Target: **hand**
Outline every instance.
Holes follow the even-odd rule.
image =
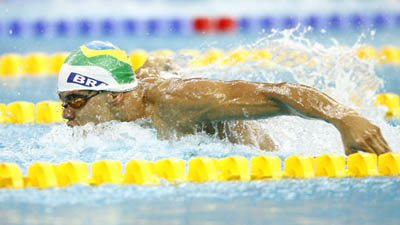
[[[359,150],[366,152],[378,154],[382,154],[387,152],[391,152],[390,148],[387,143],[383,137],[379,128],[371,123],[366,119],[354,112],[343,117],[338,126],[339,131],[340,131],[345,150],[346,155],[351,155],[349,154],[355,153]]]

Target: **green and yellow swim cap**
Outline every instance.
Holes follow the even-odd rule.
[[[68,56],[60,70],[58,80],[58,92],[78,90],[101,90],[117,92],[123,92],[132,90],[137,87],[137,82],[135,74],[132,69],[131,64],[125,51],[121,50],[109,42],[93,41],[81,46],[75,51]]]

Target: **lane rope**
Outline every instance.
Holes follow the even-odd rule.
[[[209,66],[217,63],[221,67],[225,67],[234,66],[240,63],[251,61],[259,62],[261,66],[270,67],[275,63],[286,61],[285,66],[292,66],[296,64],[304,64],[311,67],[315,64],[315,59],[304,52],[295,51],[285,52],[274,52],[268,49],[258,49],[252,50],[240,49],[236,49],[228,51],[224,51],[220,49],[211,49],[201,52],[195,49],[183,49],[176,51],[164,49],[162,50],[148,52],[144,50],[134,50],[129,53],[133,69],[135,70],[142,66],[149,56],[155,55],[169,57],[182,56],[186,56],[190,58],[189,65],[192,68],[200,68]],[[17,76],[32,76],[55,75],[57,74],[69,53],[65,52],[59,52],[52,54],[34,52],[25,54],[11,53],[7,53],[0,56],[0,77]],[[400,47],[394,46],[384,46],[377,48],[370,46],[363,46],[355,50],[355,54],[362,60],[373,60],[380,65],[400,65]]]
[[[173,158],[162,159],[154,162],[138,159],[127,162],[123,173],[122,163],[115,160],[103,160],[94,162],[90,164],[80,161],[70,161],[58,164],[54,164],[47,162],[35,162],[28,167],[26,176],[22,175],[21,170],[17,164],[12,162],[6,162],[0,163],[0,188],[18,189],[28,187],[35,187],[41,189],[56,187],[64,187],[79,183],[91,185],[111,184],[126,185],[134,184],[139,185],[159,185],[162,179],[172,183],[222,181],[240,181],[244,182],[257,180],[284,179],[303,179],[319,177],[340,178],[350,177],[389,176],[400,177],[400,153],[386,153],[378,156],[370,153],[355,153],[347,156],[347,163],[344,155],[329,154],[313,157],[302,155],[293,155],[284,159],[284,166],[282,170],[280,157],[272,155],[264,155],[253,157],[250,160],[242,156],[231,156],[219,159],[207,157],[196,157],[186,161],[181,159]]]
[[[204,16],[188,18],[179,17],[161,18],[150,18],[146,19],[132,18],[121,19],[109,18],[91,19],[87,18],[48,20],[50,19],[40,18],[28,21],[20,18],[0,22],[0,36],[15,37],[24,37],[28,36],[43,37],[97,36],[99,35],[110,36],[124,35],[131,36],[177,35],[198,34],[214,34],[239,32],[246,33],[256,33],[273,29],[289,29],[294,28],[299,24],[305,27],[310,27],[316,30],[323,29],[337,31],[335,30],[374,29],[394,28],[399,27],[399,15],[395,13],[383,12],[370,13],[368,14],[355,12],[346,14],[338,13],[333,13],[329,15],[321,15],[313,14],[301,16],[297,15],[283,15],[279,16],[267,15],[233,17],[235,16]]]

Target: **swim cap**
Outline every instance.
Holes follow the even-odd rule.
[[[123,92],[132,90],[137,87],[137,80],[125,51],[121,50],[109,42],[94,41],[81,46],[75,51],[68,56],[60,70],[58,80],[58,92],[78,90],[101,90],[117,92]]]

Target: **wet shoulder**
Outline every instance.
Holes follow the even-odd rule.
[[[184,95],[188,97],[193,93],[199,92],[199,89],[214,89],[210,85],[212,86],[209,79],[202,78],[198,78],[184,79],[180,78],[164,79],[158,78],[156,79],[147,79],[142,81],[142,84],[145,86],[147,99],[151,101],[156,101],[166,97],[180,96]]]

